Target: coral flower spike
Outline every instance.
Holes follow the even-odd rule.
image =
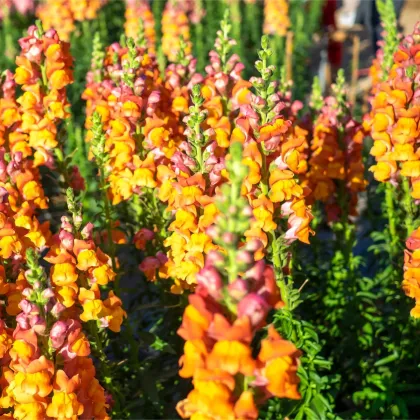
[[[253,253],[255,249],[250,243],[239,249],[240,242],[249,223],[250,213],[246,199],[241,196],[241,185],[247,174],[247,168],[242,162],[242,144],[233,142],[230,149],[232,155],[227,163],[230,179],[230,183],[223,186],[216,202],[220,212],[215,224],[208,229],[211,237],[220,247],[220,251],[212,251],[207,255],[204,266],[196,276],[198,284],[194,293],[190,297],[178,334],[185,339],[184,354],[179,361],[182,367],[179,373],[183,377],[192,377],[194,389],[176,407],[181,418],[232,419],[258,419],[258,407],[273,395],[282,398],[299,399],[297,370],[300,353],[292,343],[282,339],[271,325],[268,336],[261,341],[261,348],[257,360],[253,355],[252,342],[257,332],[266,325],[266,320],[269,310],[281,304],[280,296],[272,274],[272,268],[261,261],[256,262]]]

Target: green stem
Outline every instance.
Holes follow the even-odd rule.
[[[106,19],[105,12],[101,8],[99,15],[99,29],[101,36],[101,40],[108,40],[108,33]],[[105,42],[105,45],[108,45],[108,42]]]
[[[241,16],[240,5],[239,0],[230,0],[228,3],[228,8],[229,6],[232,25],[232,38],[236,40],[237,44],[235,48],[237,53],[241,58],[243,57],[242,50],[241,24]]]
[[[94,339],[96,349],[97,353],[97,356],[101,363],[100,362],[99,368],[103,371],[103,375],[104,382],[106,386],[111,392],[114,397],[117,397],[118,391],[113,385],[113,376],[109,368],[109,362],[102,345],[102,341],[100,337],[99,338],[98,327],[95,321],[91,321],[89,325],[90,332]],[[120,407],[119,398],[115,398],[116,405],[115,410],[119,411]]]
[[[156,43],[157,46],[160,46],[161,42],[162,35],[161,30],[162,24],[161,26],[162,15],[165,1],[161,0],[155,0],[153,1],[152,2],[152,10],[154,18],[155,25]]]
[[[69,175],[66,163],[64,158],[64,154],[61,143],[60,143],[58,147],[55,150],[55,154],[57,158],[57,167],[58,171],[62,176],[64,179],[64,189],[66,189],[71,186],[70,176]]]
[[[280,290],[281,294],[281,298],[285,305],[285,309],[289,309],[288,289],[284,275],[283,271],[285,255],[284,254],[284,248],[280,246],[280,242],[279,242],[275,231],[270,231],[268,235],[271,246],[272,252],[272,262],[274,269],[276,278],[276,282]]]
[[[261,175],[261,179],[260,184],[261,192],[266,196],[268,195],[269,189],[269,182],[268,180],[269,172],[267,167],[266,156],[263,150],[261,143],[258,143],[258,148],[262,158]]]
[[[261,37],[259,25],[255,24],[256,18],[259,18],[258,7],[255,3],[247,3],[245,6],[245,15],[247,23],[247,27],[250,30],[249,35],[252,44],[254,48],[258,43]]]
[[[194,43],[196,52],[196,56],[198,61],[197,65],[198,71],[202,71],[204,68],[206,59],[205,54],[203,35],[204,34],[202,21],[201,18],[199,22],[195,25],[195,41]],[[202,0],[196,0],[196,8],[200,14],[203,7]]]
[[[94,350],[97,352],[96,357],[100,360],[99,370],[101,370],[103,379],[106,386],[110,391],[113,396],[116,397],[118,393],[117,389],[113,385],[113,376],[109,368],[109,362],[102,345],[102,340],[99,336],[98,327],[96,321],[92,320],[85,325],[88,327],[89,332],[93,339],[94,346]],[[87,279],[83,276],[79,276],[80,285],[85,288],[89,290],[89,285]],[[119,407],[119,400],[120,399],[116,398],[117,407]]]
[[[12,23],[10,17],[10,12],[8,8],[4,6],[2,11],[4,16],[3,23],[3,32],[4,36],[5,48],[3,52],[7,59],[11,61],[15,58],[15,50],[13,38],[12,34],[13,32],[12,27]]]
[[[228,251],[228,265],[227,269],[229,276],[229,284],[233,283],[237,278],[238,274],[236,258],[237,256],[237,251],[236,249],[230,248]]]
[[[272,64],[276,66],[276,73],[279,78],[280,78],[282,65],[284,64],[284,59],[283,59],[285,51],[284,52],[285,46],[285,37],[280,36],[276,35],[274,38],[273,53],[272,60]]]
[[[112,238],[112,229],[111,222],[112,224],[111,215],[111,208],[107,192],[106,181],[104,170],[101,166],[99,169],[100,177],[100,188],[103,192],[104,205],[105,215],[105,220],[107,232],[107,236],[108,246],[112,263],[112,268],[115,273],[117,273],[117,269],[115,253],[115,245]],[[118,296],[120,295],[119,282],[119,275],[117,274],[114,284],[115,291]]]
[[[46,72],[46,68],[45,65],[41,65],[40,68],[41,68],[42,82],[44,87],[47,92],[48,89],[48,81]]]
[[[391,248],[391,259],[395,255],[396,251],[394,247],[399,236],[397,232],[396,223],[397,219],[394,206],[394,194],[395,190],[391,183],[387,183],[385,186],[385,198],[386,208],[388,219],[388,226],[391,239],[390,250]]]
[[[82,23],[82,29],[84,41],[84,47],[85,47],[87,51],[91,52],[93,39],[91,28],[91,21],[87,20],[83,20]],[[87,56],[90,58],[91,53]]]
[[[408,238],[414,229],[414,217],[412,203],[412,199],[410,191],[410,187],[409,182],[407,177],[403,177],[402,182],[403,189],[404,195],[404,199],[405,217],[405,221],[407,232],[407,236]]]

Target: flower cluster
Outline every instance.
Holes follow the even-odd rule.
[[[36,254],[31,247],[27,253],[27,261],[28,269],[25,273],[27,285],[23,292],[24,297],[19,304],[20,313],[16,317],[17,324],[8,342],[3,343],[2,373],[3,389],[0,404],[1,409],[13,409],[13,418],[24,418],[43,419],[47,417],[60,418],[75,418],[81,415],[103,419],[107,418],[104,390],[95,377],[95,369],[90,358],[90,344],[77,317],[63,314],[62,306],[57,300],[53,290],[48,285],[47,277],[43,269],[39,266]],[[2,333],[6,331],[3,322]]]
[[[3,19],[5,12],[7,16],[11,11],[15,11],[23,15],[26,15],[32,13],[34,9],[34,0],[4,0],[0,5],[0,20]]]
[[[36,14],[42,22],[45,29],[49,29],[53,28],[57,30],[61,39],[65,41],[69,41],[71,35],[75,29],[75,22],[95,19],[103,1],[99,0],[45,0],[39,4],[36,10]]]
[[[161,164],[157,168],[157,176],[160,186],[158,196],[162,202],[166,203],[167,210],[176,216],[168,228],[171,234],[163,243],[168,248],[166,267],[168,276],[173,279],[172,292],[179,293],[186,289],[195,287],[196,282],[195,275],[204,265],[204,256],[215,247],[210,238],[205,232],[207,228],[213,221],[217,211],[214,201],[215,190],[227,179],[223,174],[225,157],[229,143],[232,124],[230,113],[237,108],[234,91],[236,86],[241,90],[240,72],[243,67],[237,56],[227,57],[232,43],[228,38],[229,29],[225,20],[216,42],[215,51],[210,52],[211,64],[206,69],[207,74],[205,78],[195,72],[195,60],[183,49],[178,56],[177,63],[170,64],[166,71],[167,80],[165,84],[171,95],[173,114],[187,127],[182,133],[181,142],[177,142],[175,152],[166,165]],[[188,109],[188,95],[192,87],[191,105]],[[195,83],[204,83],[201,87]]]
[[[420,162],[417,147],[417,142],[419,135],[419,129],[420,115],[418,78],[420,66],[419,56],[420,52],[420,27],[418,23],[413,34],[408,36],[402,41],[394,55],[394,63],[386,80],[378,85],[376,94],[372,100],[372,111],[370,117],[364,122],[369,128],[374,144],[370,152],[375,158],[377,163],[370,168],[376,180],[383,182],[397,182],[399,175],[406,177],[410,180],[412,198],[420,199]]]
[[[1,380],[0,414],[7,413],[15,418],[76,418],[82,416],[89,418],[108,418],[104,390],[96,378],[88,336],[99,327],[119,331],[125,313],[121,306],[121,300],[110,291],[102,301],[100,286],[116,277],[109,264],[109,258],[97,248],[91,237],[92,226],[88,225],[81,231],[81,212],[74,213],[72,223],[65,216],[60,234],[52,236],[49,229],[49,222],[40,222],[38,210],[46,209],[48,205],[41,182],[39,166],[47,166],[52,170],[57,170],[53,153],[62,150],[58,134],[60,122],[69,116],[65,87],[72,82],[72,59],[69,53],[69,45],[61,41],[54,29],[44,32],[40,25],[29,28],[28,35],[20,40],[21,53],[17,58],[15,75],[6,71],[1,82],[0,112],[0,297],[2,301],[0,329]],[[69,194],[71,210],[75,209],[74,196]],[[40,263],[38,253],[48,251]],[[78,184],[80,175],[72,169]],[[22,94],[16,98],[17,84]],[[53,264],[47,271],[41,266]],[[82,325],[92,320],[97,324]]]
[[[188,3],[181,0],[169,0],[166,4],[162,17],[162,50],[163,52],[170,62],[175,62],[180,49],[181,42],[184,41],[186,44],[186,52],[187,54],[191,52],[190,34],[188,17],[186,7]]]
[[[217,203],[220,214],[211,229],[211,235],[221,248],[221,252],[213,251],[207,255],[205,267],[197,274],[197,288],[189,299],[178,334],[185,339],[184,353],[180,361],[182,367],[179,373],[181,377],[193,379],[194,388],[185,399],[178,403],[177,410],[182,418],[235,419],[258,419],[258,405],[272,396],[293,399],[299,399],[297,370],[300,353],[292,343],[284,340],[271,325],[268,331],[268,337],[261,340],[259,353],[254,355],[252,343],[257,332],[265,326],[268,312],[273,308],[282,306],[280,294],[275,281],[273,269],[262,261],[255,262],[253,255],[258,245],[254,241],[241,248],[239,246],[252,214],[245,198],[241,197],[241,185],[248,169],[242,162],[241,143],[232,143],[231,155],[227,164],[230,180],[222,189],[222,197]]]
[[[266,63],[273,52],[268,46],[268,39],[263,37],[262,48],[259,52],[260,59],[256,64],[256,68],[261,73],[261,77],[251,79],[251,83],[255,90],[255,94],[249,94],[248,103],[241,106],[241,111],[236,123],[237,127],[233,130],[232,138],[243,143],[245,163],[249,166],[250,171],[244,183],[243,192],[248,198],[254,214],[255,219],[251,224],[251,229],[245,234],[249,238],[258,238],[266,248],[269,240],[268,235],[278,228],[282,228],[285,238],[289,243],[297,239],[307,243],[311,230],[309,226],[312,216],[310,211],[305,202],[305,197],[310,193],[308,189],[299,185],[298,174],[306,170],[306,163],[303,152],[306,142],[305,136],[298,126],[291,120],[286,119],[281,115],[285,105],[281,100],[282,93],[277,91],[276,83],[271,81],[274,68]],[[288,221],[287,226],[282,226],[284,217]]]
[[[264,24],[263,29],[265,34],[275,35],[280,36],[285,36],[290,26],[289,11],[289,6],[287,0],[264,0]]]
[[[159,117],[158,107],[161,96],[159,73],[154,57],[147,54],[144,48],[137,47],[132,39],[128,37],[126,46],[115,43],[108,48],[102,64],[104,68],[98,79],[93,72],[89,73],[87,86],[82,96],[87,102],[87,113],[86,128],[88,128],[87,141],[92,142],[91,157],[101,149],[108,155],[106,165],[113,205],[130,198],[134,192],[139,193],[143,187],[151,188],[156,186],[155,173],[159,157],[162,159],[173,154],[174,140],[170,138],[170,132],[165,121]],[[157,149],[161,155],[152,152]]]
[[[397,32],[398,25],[394,6],[391,2],[379,0],[377,4],[377,8],[381,19],[381,25],[383,28],[381,35],[382,39],[377,43],[378,49],[375,57],[369,70],[369,74],[372,82],[372,88],[370,93],[374,95],[377,93],[379,83],[387,77],[388,73],[392,66],[393,62],[393,56],[398,47],[400,41],[400,37]]]
[[[22,115],[19,104],[16,100],[16,84],[13,75],[10,71],[6,71],[4,75],[4,79],[1,85],[2,90],[0,100],[0,114],[1,118],[0,127],[0,156],[2,171],[0,178],[0,185],[3,190],[3,202],[8,202],[14,212],[22,212],[31,215],[36,208],[43,209],[47,207],[47,203],[41,183],[38,168],[34,167],[33,161],[28,158],[33,153],[28,144],[28,135],[22,132],[22,121],[25,115]],[[5,153],[7,149],[10,153]]]
[[[415,306],[411,311],[411,315],[416,318],[420,318],[420,228],[414,230],[406,242],[406,247],[404,259],[404,278],[402,285],[405,294],[410,297],[415,299]]]
[[[74,207],[74,200],[69,189],[70,196],[68,200],[71,207],[74,212],[72,224],[66,216],[63,215],[61,229],[44,260],[52,264],[51,271],[51,278],[52,288],[61,304],[70,311],[74,308],[78,301],[84,311],[80,315],[81,322],[98,321],[102,327],[109,327],[112,331],[119,332],[122,321],[125,314],[121,306],[121,301],[111,289],[106,300],[101,300],[100,286],[105,286],[114,279],[116,274],[112,269],[110,258],[98,248],[92,238],[93,224],[89,223],[80,231],[81,215]]]
[[[155,22],[148,0],[126,0],[125,22],[124,27],[126,36],[138,40],[137,42],[139,46],[146,46],[150,53],[155,53],[155,42],[156,38],[155,29]],[[146,45],[141,45],[143,41]]]
[[[364,166],[362,160],[362,147],[365,133],[361,125],[352,118],[348,106],[339,92],[344,92],[344,80],[340,71],[335,90],[338,94],[326,98],[313,123],[310,145],[310,156],[308,160],[309,171],[304,175],[306,183],[312,191],[308,198],[313,202],[318,201],[325,203],[328,221],[336,221],[345,214],[347,216],[355,216],[356,212],[358,193],[366,188],[366,182],[364,178]]]
[[[48,246],[49,240],[51,235],[48,222],[41,223],[36,216],[37,209],[45,209],[47,205],[47,200],[40,182],[39,170],[34,165],[34,161],[29,158],[32,152],[28,144],[28,135],[22,131],[23,122],[26,116],[21,110],[20,106],[16,99],[16,84],[13,75],[10,71],[6,71],[3,78],[0,82],[0,298],[4,307],[0,310],[0,316],[16,316],[20,311],[18,306],[25,288],[27,284],[22,266],[25,260],[25,256],[27,248],[37,248],[41,250]]]
[[[6,310],[7,315],[16,317],[17,326],[12,331],[3,320],[7,318],[1,312],[2,393],[0,400],[0,409],[12,409],[15,418],[27,418],[42,419],[46,417],[61,418],[75,418],[82,415],[88,418],[108,418],[104,390],[95,377],[96,373],[90,354],[90,342],[85,332],[107,327],[118,333],[125,313],[121,306],[121,300],[110,290],[107,299],[102,301],[100,288],[114,279],[115,274],[110,267],[109,257],[96,247],[91,236],[93,226],[89,224],[82,229],[82,216],[70,189],[68,195],[69,208],[72,213],[72,219],[63,216],[61,230],[49,243],[49,251],[43,260],[52,264],[48,275],[40,265],[33,245],[27,239],[26,248],[26,272],[21,268],[24,262],[18,254],[2,256],[0,293],[6,295],[8,303]],[[89,328],[82,326],[89,321],[96,321]],[[6,272],[11,274],[9,280],[5,279]],[[17,279],[12,283],[14,271]],[[38,250],[46,247],[37,245]]]
[[[283,216],[288,218],[289,224],[285,229],[286,239],[290,242],[297,239],[307,242],[310,231],[309,224],[312,216],[305,204],[305,190],[299,186],[296,174],[305,169],[305,161],[300,158],[305,139],[293,124],[279,115],[283,107],[279,95],[275,93],[276,84],[268,82],[273,72],[266,64],[269,52],[267,44],[261,54],[265,56],[258,66],[264,77],[247,82],[240,77],[243,66],[236,55],[230,56],[230,50],[234,43],[228,38],[230,26],[226,15],[219,32],[214,51],[210,53],[211,64],[206,67],[207,76],[203,78],[195,73],[194,60],[187,56],[179,56],[181,63],[169,65],[166,74],[168,78],[167,87],[171,92],[173,113],[180,118],[188,111],[183,120],[187,127],[183,132],[182,141],[174,144],[175,150],[169,161],[157,165],[157,179],[158,197],[175,217],[167,229],[171,234],[163,243],[167,247],[166,276],[173,279],[172,292],[178,293],[195,287],[197,272],[204,267],[205,255],[217,248],[205,231],[218,213],[214,200],[218,190],[227,180],[225,165],[229,144],[239,140],[244,146],[244,163],[251,169],[242,188],[242,194],[247,197],[255,216],[250,228],[246,233],[247,240],[259,239],[263,246],[255,256],[262,258],[269,243],[268,235],[282,223]],[[188,109],[188,88],[196,81],[201,81],[202,85],[193,85],[191,98],[192,104]],[[163,263],[163,257],[158,260],[153,256],[152,267]],[[252,94],[250,88],[254,84],[257,94]]]
[[[21,144],[23,158],[29,157],[34,149],[34,167],[44,165],[52,168],[54,164],[54,158],[53,153],[58,144],[58,124],[69,116],[68,110],[69,106],[66,95],[66,87],[73,82],[72,65],[73,60],[69,52],[69,44],[60,40],[55,30],[50,30],[44,33],[41,27],[31,26],[28,31],[28,36],[19,41],[22,50],[16,61],[17,66],[15,74],[15,82],[22,87],[23,94],[17,99],[21,116],[21,125],[19,130],[27,142],[28,148]]]

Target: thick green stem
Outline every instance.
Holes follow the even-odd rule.
[[[394,246],[399,236],[397,232],[396,223],[397,219],[394,206],[394,194],[395,190],[391,183],[387,183],[385,186],[385,196],[386,210],[388,218],[388,226],[391,239],[391,245],[390,243],[391,251],[391,259],[395,252]]]
[[[3,28],[4,42],[5,48],[3,52],[5,56],[6,56],[8,60],[13,61],[15,56],[15,52],[14,42],[12,34],[13,32],[12,27],[12,23],[9,15],[10,11],[6,6],[4,6],[2,12],[4,16],[3,21]]]
[[[247,3],[245,6],[245,15],[247,23],[247,30],[250,30],[249,34],[253,45],[257,45],[259,40],[261,36],[260,34],[260,30],[259,26],[255,24],[256,19],[258,19],[259,15],[258,7],[261,6],[254,3]]]
[[[71,186],[71,183],[66,164],[64,160],[64,156],[63,151],[61,145],[55,149],[55,154],[57,158],[57,166],[58,172],[62,175],[64,180],[65,188],[66,189]]]
[[[269,176],[269,172],[267,167],[266,156],[263,150],[261,143],[258,143],[258,148],[262,158],[261,175],[261,179],[260,184],[261,192],[266,196],[268,196],[269,190],[269,182],[268,178]]]
[[[276,66],[276,75],[280,78],[282,65],[284,64],[284,59],[283,59],[285,51],[284,52],[285,46],[285,38],[281,36],[276,35],[274,38],[273,53],[272,59],[271,61],[274,66]]]
[[[271,245],[272,253],[272,262],[274,269],[276,278],[276,282],[280,290],[281,294],[281,298],[285,305],[285,309],[289,309],[288,293],[288,289],[283,271],[285,255],[284,254],[284,247],[281,247],[277,237],[276,238],[276,233],[277,232],[273,231],[268,233],[269,240]]]
[[[107,239],[109,251],[112,263],[112,268],[115,273],[117,272],[116,258],[115,253],[115,245],[112,238],[112,231],[111,208],[107,192],[106,181],[104,170],[101,166],[99,169],[100,175],[100,188],[103,193],[104,206],[105,214],[105,220],[107,232]],[[118,274],[115,279],[114,286],[117,295],[120,296],[119,279]]]
[[[410,187],[409,182],[407,177],[403,177],[402,183],[404,194],[404,198],[405,218],[405,222],[407,231],[407,235],[406,235],[408,238],[414,229],[414,217],[412,203],[412,199],[410,191]]]
[[[40,68],[41,68],[42,82],[45,89],[46,91],[48,88],[48,81],[46,72],[46,68],[45,65],[41,65]]]
[[[93,39],[91,27],[91,21],[87,20],[83,20],[82,23],[82,29],[84,41],[84,47],[85,47],[87,51],[91,52],[92,50],[92,45]],[[91,55],[90,53],[87,57],[88,57],[92,56]]]
[[[107,389],[111,392],[114,397],[116,397],[119,392],[113,384],[113,376],[109,368],[108,362],[109,364],[108,358],[105,353],[102,345],[102,341],[100,337],[99,338],[98,327],[95,321],[91,321],[89,324],[91,334],[94,340],[98,358],[100,362],[99,368],[103,373],[104,382]],[[119,398],[115,398],[116,408],[114,407],[116,411],[120,411],[120,405]]]
[[[241,16],[240,5],[239,0],[231,0],[228,2],[228,6],[230,9],[230,13],[232,25],[232,38],[236,40],[237,44],[235,48],[237,53],[241,57],[243,57],[242,50],[241,24]]]
[[[194,44],[196,49],[197,65],[199,71],[202,71],[204,69],[206,60],[204,44],[204,32],[203,28],[202,19],[195,25],[195,40]],[[196,6],[198,13],[202,13],[202,0],[196,0]]]

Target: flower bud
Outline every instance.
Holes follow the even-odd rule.
[[[252,279],[254,282],[258,282],[262,280],[264,271],[266,265],[263,260],[258,260],[250,269],[245,272],[244,277],[244,278],[248,279]]]
[[[238,305],[238,317],[248,316],[250,320],[252,327],[256,328],[261,327],[264,322],[266,317],[269,310],[269,306],[267,302],[260,296],[254,293],[251,293],[243,298]]]
[[[62,303],[58,302],[56,302],[56,304],[52,307],[51,312],[51,313],[54,317],[58,318],[58,317],[62,311],[63,312],[66,308]]]
[[[255,252],[259,250],[263,245],[261,241],[257,239],[253,239],[249,241],[248,241],[245,247],[245,249],[251,252]]]
[[[149,96],[148,100],[148,104],[155,104],[159,102],[160,100],[160,92],[158,91],[152,91],[150,95]]]
[[[212,297],[217,300],[222,297],[221,291],[223,284],[222,279],[218,271],[214,267],[208,268],[204,267],[198,274],[197,272],[196,278],[199,285],[203,286]]]
[[[65,230],[69,232],[72,232],[73,230],[73,228],[68,217],[66,216],[62,216],[61,219],[61,229]]]
[[[92,234],[94,227],[94,225],[90,222],[88,222],[83,229],[82,228],[81,234],[83,238],[83,239],[87,240],[92,238]]]
[[[38,334],[43,334],[46,328],[46,323],[45,319],[40,317],[39,315],[34,315],[36,316],[31,317],[30,321],[30,325],[33,330]]]
[[[252,217],[253,215],[253,211],[252,207],[247,205],[247,206],[244,207],[242,212],[244,216],[248,217]]]
[[[62,229],[59,234],[59,238],[61,242],[62,247],[65,249],[70,251],[73,250],[74,241],[74,237],[72,233],[71,233],[66,230]]]
[[[235,243],[237,237],[236,236],[236,235],[230,232],[226,232],[222,235],[222,239],[227,245],[231,245]]]
[[[237,255],[237,261],[245,264],[248,266],[252,264],[254,262],[254,258],[252,253],[246,250],[240,250]]]
[[[68,326],[65,322],[61,321],[57,321],[52,327],[50,333],[50,337],[53,349],[57,349],[62,346],[65,340],[68,327]]]
[[[218,238],[220,232],[218,227],[214,225],[210,225],[206,230],[206,234],[212,239],[214,239]]]
[[[206,267],[216,266],[223,263],[224,261],[224,256],[220,253],[217,251],[211,251],[207,254],[205,264]]]
[[[16,316],[16,321],[18,325],[19,325],[21,329],[26,330],[30,328],[28,316],[23,312],[22,312]]]
[[[249,290],[248,289],[248,282],[243,279],[239,278],[236,280],[227,287],[228,292],[229,296],[230,296],[237,301],[240,301],[245,297]]]
[[[55,296],[54,291],[50,288],[46,288],[42,293],[42,297],[45,299],[49,299],[54,297]]]
[[[31,296],[33,292],[34,291],[30,288],[26,288],[22,291],[22,295],[26,298],[29,299]]]

